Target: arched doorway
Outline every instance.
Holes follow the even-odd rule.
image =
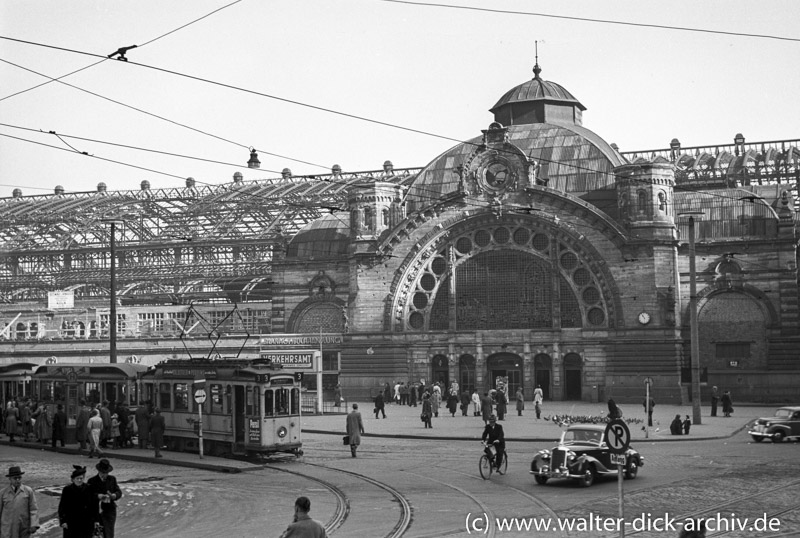
[[[565,400],[582,400],[582,359],[579,354],[571,353],[566,355],[564,359]]]
[[[534,357],[534,386],[539,386],[542,388],[544,400],[551,400],[551,382],[552,360],[550,356],[546,354],[539,354]]]
[[[515,354],[509,353],[499,353],[488,357],[487,362],[489,385],[487,389],[495,388],[497,383],[497,378],[507,378],[508,390],[509,397],[513,397],[517,389],[522,386],[522,367],[523,363],[522,358]]]
[[[432,372],[431,383],[439,382],[442,388],[443,394],[445,394],[449,386],[449,374],[448,361],[446,355],[435,355],[432,359]]]
[[[473,355],[466,354],[461,356],[459,359],[459,382],[462,393],[465,389],[471,394],[476,389],[476,361]]]

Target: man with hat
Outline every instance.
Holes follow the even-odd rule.
[[[27,538],[39,529],[38,507],[33,489],[28,486],[22,484],[22,477],[24,473],[19,466],[11,466],[6,476],[9,480],[9,486],[0,491],[0,535],[4,538]]]
[[[482,440],[486,445],[486,454],[491,457],[491,451],[488,446],[494,446],[495,450],[495,465],[499,474],[504,474],[500,471],[503,460],[503,455],[505,451],[504,431],[501,425],[497,424],[497,417],[493,414],[489,416],[489,420],[482,435]]]
[[[71,483],[63,489],[58,508],[59,525],[63,530],[63,538],[84,538],[92,536],[95,529],[99,526],[97,498],[93,494],[91,488],[84,482],[87,468],[73,464],[73,471],[71,475]]]
[[[122,497],[122,492],[118,485],[116,478],[108,473],[114,470],[108,459],[103,458],[97,463],[96,468],[99,473],[88,480],[88,484],[96,498],[100,501],[101,505],[100,519],[102,525],[104,538],[114,538],[115,533],[116,511],[116,501]]]

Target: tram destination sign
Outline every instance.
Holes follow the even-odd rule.
[[[216,370],[199,368],[181,368],[169,367],[162,370],[162,377],[179,378],[185,378],[189,377],[200,378],[216,378],[217,374]]]
[[[319,355],[319,351],[260,351],[260,358],[269,360],[274,364],[281,364],[284,368],[295,369],[314,369],[314,358]]]

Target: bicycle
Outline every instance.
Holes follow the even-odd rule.
[[[479,470],[481,477],[485,480],[489,479],[495,470],[495,466],[494,464],[496,457],[495,453],[492,449],[492,446],[484,443],[485,450],[479,460]],[[501,466],[500,473],[505,474],[507,470],[508,460],[507,452],[504,449],[503,456],[503,460]],[[486,454],[487,450],[490,454]]]

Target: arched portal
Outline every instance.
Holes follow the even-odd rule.
[[[467,390],[471,395],[476,388],[476,361],[474,356],[466,354],[459,357],[459,383],[462,391]]]
[[[449,372],[447,356],[439,354],[434,356],[432,359],[432,374],[431,383],[439,382],[444,395],[449,385]]]
[[[551,400],[552,367],[552,360],[550,356],[546,354],[539,354],[534,357],[534,387],[539,386],[542,388],[544,400]]]
[[[575,353],[569,353],[564,358],[565,400],[578,400],[582,399],[582,372],[583,362],[581,356]]]
[[[501,352],[488,357],[487,361],[487,365],[489,384],[488,389],[496,388],[498,378],[507,378],[508,395],[513,396],[518,388],[522,386],[523,376],[523,361],[521,357],[515,354],[506,352]]]

